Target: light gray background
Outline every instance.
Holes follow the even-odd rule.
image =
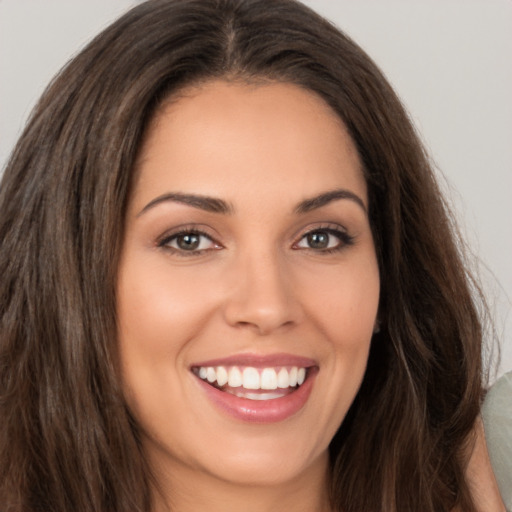
[[[512,205],[512,0],[385,0],[310,0],[305,2],[333,21],[355,39],[377,62],[401,96],[443,176],[442,180],[472,250],[479,257],[481,278],[495,317],[495,327],[502,346],[502,359],[498,374],[512,369]],[[137,2],[127,0],[0,0],[0,167],[4,167],[8,155],[32,107],[46,85],[61,66],[93,36],[119,15]]]

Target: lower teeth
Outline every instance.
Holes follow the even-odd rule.
[[[218,389],[223,392],[228,393],[237,397],[252,400],[271,400],[284,397],[297,390],[299,386],[286,388],[287,389],[265,390],[254,391],[252,390],[248,390],[242,387],[235,387],[237,388],[226,386],[220,387],[213,385]]]
[[[239,390],[224,390],[227,392],[238,397],[253,400],[270,400],[280,398],[285,396],[289,393],[277,392],[256,393],[252,392]]]

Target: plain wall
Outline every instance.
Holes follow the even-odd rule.
[[[446,0],[439,2],[424,0],[379,1],[375,0],[310,0],[305,2],[347,32],[373,57],[402,97],[439,170],[471,249],[480,261],[479,269],[484,287],[495,317],[495,327],[502,345],[502,360],[499,374],[512,369],[512,209],[510,197],[512,190],[512,4],[509,0]],[[0,0],[0,165],[2,169],[31,109],[46,85],[63,64],[93,36],[121,13],[138,2],[126,0]]]

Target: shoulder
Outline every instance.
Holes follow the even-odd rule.
[[[503,499],[508,510],[512,510],[512,391],[512,371],[501,377],[491,388],[487,394],[482,410],[486,438],[489,454],[493,468]]]

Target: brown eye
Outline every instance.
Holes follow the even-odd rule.
[[[201,236],[197,234],[193,233],[188,233],[186,234],[180,235],[175,238],[177,247],[180,249],[188,251],[189,250],[195,250],[199,247],[201,240]]]
[[[316,229],[304,234],[294,248],[307,249],[320,252],[330,252],[340,250],[353,243],[353,237],[344,231],[330,228],[326,228],[322,229]]]
[[[204,233],[192,231],[183,231],[169,236],[162,240],[159,244],[160,247],[171,249],[177,252],[193,254],[197,254],[207,250],[220,248],[220,246]]]
[[[325,249],[329,247],[330,234],[322,231],[318,231],[316,232],[310,233],[306,235],[307,245],[308,243],[309,248],[316,249]]]

